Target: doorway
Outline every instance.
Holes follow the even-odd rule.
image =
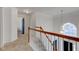
[[[18,36],[23,35],[24,35],[25,29],[25,24],[24,17],[18,17],[18,31],[17,29],[18,33]]]
[[[24,24],[24,17],[22,20],[22,34],[24,34],[25,29],[24,31],[25,27],[24,29],[25,25],[24,27],[25,22]]]

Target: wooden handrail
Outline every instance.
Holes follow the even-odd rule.
[[[70,36],[66,35],[53,32],[44,31],[36,29],[35,29],[28,27],[28,30],[32,30],[43,33],[52,35],[63,38],[70,40],[76,41],[79,42],[79,38],[77,37]]]

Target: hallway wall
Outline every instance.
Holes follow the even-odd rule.
[[[42,13],[36,13],[36,25],[39,26],[43,27],[44,29],[44,30],[52,32],[53,30],[52,24],[53,26],[52,21],[52,17],[49,15]]]
[[[21,33],[22,31],[22,21],[23,17],[18,17],[18,29]]]
[[[17,39],[18,39],[17,36],[17,25],[18,27],[17,22],[17,9],[12,7],[11,10],[11,41],[13,41]]]
[[[2,39],[1,37],[2,42],[1,40],[2,44],[1,42],[1,47],[5,45],[3,44],[7,44],[5,43],[11,42],[17,39],[17,29],[16,31],[17,27],[16,24],[17,26],[17,22],[16,18],[17,20],[16,16],[17,18],[16,12],[16,8],[12,8],[6,7],[5,8],[1,8],[2,12],[1,14],[2,16],[1,22],[2,26],[1,24],[2,31],[1,29],[2,34],[1,32],[2,37],[1,35]]]
[[[2,12],[2,7],[0,7],[0,45],[1,47],[3,36],[3,32],[2,34],[3,30],[3,28],[2,25],[3,27],[2,20],[3,19]]]
[[[8,43],[11,39],[11,8],[3,8],[3,20],[2,18],[3,22],[3,46],[7,41]]]

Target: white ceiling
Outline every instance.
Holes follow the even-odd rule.
[[[72,12],[77,11],[79,10],[79,7],[17,7],[19,11],[27,10],[28,9],[33,12],[38,12],[47,14],[52,15],[54,15],[61,14],[61,10],[63,10],[63,13],[68,13]]]

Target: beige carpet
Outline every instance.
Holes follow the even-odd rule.
[[[33,51],[31,47],[30,47],[28,43],[27,36],[25,35],[26,36],[22,35],[19,35],[18,39],[16,41],[8,43],[2,48],[0,50],[3,51]]]

